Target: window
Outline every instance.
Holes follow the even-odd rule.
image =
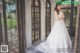
[[[40,0],[32,0],[31,10],[32,22],[32,41],[36,41],[36,40],[40,39],[41,30],[41,26],[40,21],[41,23],[40,12]]]
[[[45,7],[46,11],[45,21],[46,27],[45,26],[46,29],[46,36],[48,36],[51,30],[51,5],[49,0],[46,0],[46,9]]]
[[[2,44],[6,44],[7,45],[8,43],[9,53],[19,53],[19,45],[18,32],[17,23],[16,10],[16,0],[2,0],[2,4],[1,5],[0,3],[0,8],[2,5],[2,9],[0,13],[1,15],[2,31],[3,40]],[[0,2],[1,3],[1,0]],[[0,31],[0,33],[1,33],[1,32]]]

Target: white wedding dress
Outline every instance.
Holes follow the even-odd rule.
[[[56,20],[52,29],[50,33],[47,38],[47,40],[43,42],[36,47],[36,50],[40,51],[44,53],[70,53],[70,51],[72,47],[72,43],[68,32],[65,24],[63,19],[59,20]],[[60,16],[59,14],[58,16]]]

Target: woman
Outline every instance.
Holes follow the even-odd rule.
[[[64,17],[65,17],[63,12],[61,10],[62,6],[61,3],[57,3],[55,9],[55,14],[54,12],[55,17],[54,15],[55,21],[54,25],[48,37],[47,36],[47,40],[43,42],[39,45],[36,47],[36,50],[40,51],[44,53],[69,53],[71,48],[72,48],[72,43],[68,32],[66,26],[64,22]]]

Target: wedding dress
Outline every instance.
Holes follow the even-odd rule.
[[[56,20],[52,29],[50,33],[47,38],[47,40],[43,42],[36,47],[36,50],[40,51],[44,53],[70,53],[70,51],[72,47],[72,43],[67,29],[65,24],[64,19],[57,20],[60,19],[58,17],[60,17],[62,13],[61,13],[57,16],[55,14]]]

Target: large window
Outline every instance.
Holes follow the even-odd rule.
[[[19,40],[18,37],[19,39],[18,34],[18,29],[17,24],[18,26],[17,22],[16,9],[16,0],[0,0],[0,42],[1,42],[0,46],[3,45],[8,45],[9,53],[19,53]],[[1,51],[0,50],[0,52],[1,52]]]
[[[41,28],[40,24],[41,26],[40,21],[41,21],[40,14],[40,0],[32,0],[32,7],[31,5],[32,9],[31,7],[32,12],[31,10],[32,22],[32,41],[34,41],[40,39],[40,33],[41,31],[40,26]]]
[[[2,26],[3,28],[2,24],[2,20],[3,14],[2,4],[2,0],[0,0],[0,46],[3,42],[3,38],[2,33],[3,35],[2,30],[3,32]]]
[[[46,9],[45,7],[46,11],[45,21],[46,27],[45,26],[46,29],[46,36],[48,36],[51,30],[51,5],[49,0],[46,0]]]
[[[16,53],[16,52],[19,53],[19,44],[18,40],[19,42],[18,36],[18,32],[17,23],[16,10],[16,0],[6,0],[6,14],[7,28],[8,39],[9,49],[10,51],[8,52],[13,53],[11,52]]]
[[[5,8],[6,12],[6,18],[7,30],[7,34],[6,35],[8,36],[8,40],[9,52],[12,53],[17,53],[15,52],[19,53],[19,44],[18,40],[19,42],[18,37],[18,32],[17,23],[16,10],[16,0],[5,0],[6,3],[5,4],[6,10]]]

